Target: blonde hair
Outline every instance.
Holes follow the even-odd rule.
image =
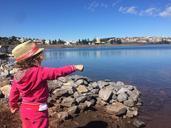
[[[42,60],[40,57],[43,52],[43,51],[25,60],[19,61],[21,62],[16,62],[15,68],[16,66],[16,68],[25,69],[36,66],[40,65]]]

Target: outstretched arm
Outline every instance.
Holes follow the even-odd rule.
[[[69,65],[71,66],[67,66],[59,68],[52,68],[42,67],[41,72],[42,75],[41,76],[42,80],[51,80],[56,79],[61,76],[65,76],[74,72],[78,70],[79,71],[83,71],[84,67],[83,65]]]

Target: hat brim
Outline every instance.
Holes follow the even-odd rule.
[[[36,52],[29,57],[19,61],[14,61],[17,63],[25,60],[38,54],[39,54],[39,53],[44,51],[44,48],[39,48]]]
[[[39,48],[33,55],[33,56],[39,54],[39,53],[44,51],[44,48]]]

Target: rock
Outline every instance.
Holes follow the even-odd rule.
[[[68,94],[68,90],[64,89],[57,89],[53,91],[53,95],[54,94],[56,98],[58,98],[67,94]]]
[[[76,102],[79,103],[84,102],[87,98],[88,97],[81,95],[83,96],[81,96],[77,98],[76,97]]]
[[[69,95],[73,95],[74,93],[74,89],[69,89],[67,90]]]
[[[10,97],[9,96],[10,91],[11,87],[11,85],[6,85],[0,88],[0,89],[3,94],[5,97],[6,98]]]
[[[107,104],[108,103],[102,100],[98,100],[98,104],[102,106],[106,106]]]
[[[126,101],[128,99],[128,95],[125,93],[120,93],[117,98],[118,101],[121,102]]]
[[[136,104],[138,106],[142,106],[143,104],[143,103],[138,101]]]
[[[126,116],[130,118],[131,118],[138,115],[138,111],[137,110],[133,110],[132,112],[132,110],[128,110]]]
[[[117,100],[117,97],[114,93],[112,96],[112,100]]]
[[[74,87],[74,82],[70,80],[70,81],[65,82],[67,83],[63,83],[63,86],[70,87]]]
[[[107,88],[104,88],[99,91],[99,96],[102,100],[106,101],[110,100],[111,97],[113,93],[111,89]]]
[[[71,97],[67,97],[63,99],[61,105],[66,107],[70,107],[75,103],[75,99]]]
[[[118,86],[123,86],[125,84],[123,82],[119,81],[117,81],[116,84]]]
[[[69,116],[68,112],[59,112],[57,115],[57,117],[61,120],[66,120]]]
[[[128,85],[128,89],[131,91],[133,91],[134,90],[134,86],[130,85]]]
[[[136,119],[133,121],[133,125],[137,128],[140,128],[145,127],[145,123],[143,121]]]
[[[115,103],[111,104],[113,105],[108,105],[106,108],[106,109],[109,113],[113,113],[118,116],[120,116],[126,114],[127,110],[126,106],[121,103],[117,102]]]
[[[136,91],[131,91],[129,94],[130,98],[135,102],[139,101],[138,100],[139,95],[138,94]]]
[[[99,88],[97,82],[94,82],[91,84],[94,89],[97,88]]]
[[[88,85],[89,82],[86,80],[85,79],[83,84],[85,85]]]
[[[80,79],[76,81],[75,84],[79,85],[84,84],[84,80],[82,79]]]
[[[52,80],[54,81],[48,81],[48,87],[50,92],[52,92],[56,89],[61,87],[63,84],[62,82],[57,80]]]
[[[88,81],[88,78],[86,77],[81,76],[77,75],[71,75],[73,76],[69,76],[69,79],[76,81],[80,79],[83,79]]]
[[[99,89],[93,89],[90,91],[94,94],[98,94],[99,93]]]
[[[58,80],[64,83],[66,83],[68,81],[67,77],[59,77]]]
[[[127,113],[127,109],[126,108],[122,108],[117,112],[114,114],[117,116],[122,116],[126,114]]]
[[[88,108],[89,107],[94,106],[96,101],[93,99],[89,101],[85,101],[85,102]]]
[[[73,96],[75,97],[73,98],[77,98],[81,95],[77,92],[75,92]]]
[[[118,95],[122,93],[125,93],[129,91],[129,89],[127,88],[122,87],[117,93]]]
[[[111,82],[111,80],[107,79],[103,80],[106,82]]]
[[[124,105],[125,105],[129,107],[133,107],[134,106],[134,102],[132,98],[127,99],[129,100],[124,101]]]
[[[109,83],[104,81],[98,81],[97,83],[100,89],[101,89],[106,86],[110,84]]]
[[[80,103],[78,106],[78,107],[80,111],[81,112],[85,111],[86,108],[87,110],[87,104],[85,103]]]
[[[69,108],[68,109],[68,114],[72,116],[74,116],[74,114],[76,114],[78,110],[78,107],[77,106],[73,106]]]
[[[80,85],[76,88],[79,93],[84,93],[88,92],[88,90],[84,85]]]
[[[92,86],[88,86],[87,88],[89,91],[93,90],[93,87]]]

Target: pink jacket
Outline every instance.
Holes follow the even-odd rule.
[[[30,68],[21,72],[16,73],[16,75],[14,78],[11,89],[9,99],[9,104],[11,108],[15,108],[17,105],[18,99],[20,95],[22,98],[22,102],[35,103],[45,103],[47,102],[48,94],[48,89],[47,80],[52,80],[58,78],[58,77],[67,75],[75,71],[76,71],[75,67],[71,65],[72,66],[68,66],[60,68],[51,68],[43,67],[39,66]],[[18,73],[19,77],[17,75]]]

